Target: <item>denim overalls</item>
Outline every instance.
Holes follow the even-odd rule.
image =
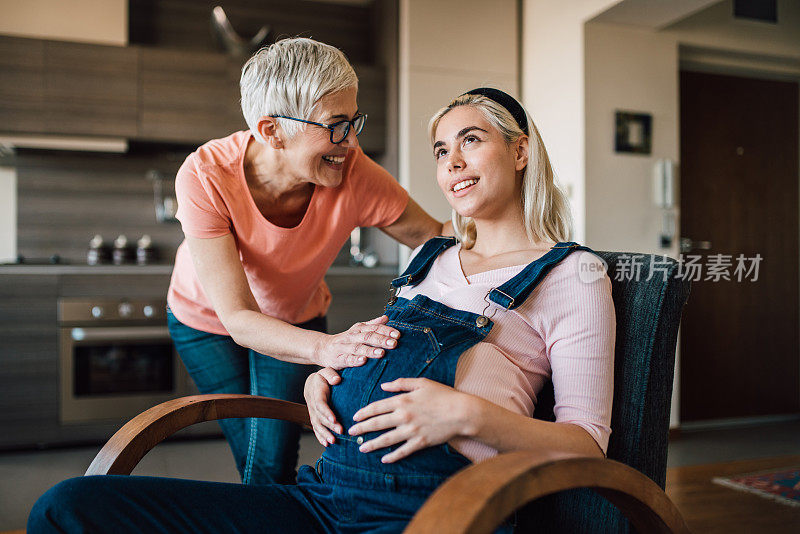
[[[354,424],[352,417],[355,412],[368,404],[395,394],[381,390],[380,384],[402,377],[424,377],[453,387],[458,359],[462,353],[486,337],[493,325],[486,312],[493,314],[497,307],[507,310],[513,309],[522,303],[552,267],[574,250],[591,250],[570,242],[559,243],[543,256],[527,266],[516,276],[488,293],[487,305],[481,315],[448,307],[423,295],[417,295],[410,300],[392,295],[386,307],[387,323],[401,332],[398,345],[380,359],[369,359],[363,366],[341,370],[341,383],[332,388],[330,406],[344,429],[344,435],[337,434],[335,443],[327,446],[316,467],[316,473],[301,472],[298,482],[301,487],[310,481],[315,487],[308,496],[326,508],[328,519],[336,518],[336,530],[364,531],[377,528],[382,532],[400,531],[433,490],[455,472],[470,464],[469,460],[446,444],[423,449],[395,463],[383,464],[381,458],[402,444],[366,453],[358,451],[359,445],[383,432],[370,432],[357,437],[348,435],[346,430]],[[419,283],[427,274],[438,254],[457,243],[455,238],[436,237],[426,242],[402,276],[391,282],[394,291],[405,285]],[[330,489],[326,492],[319,487],[320,482]],[[507,525],[500,531],[510,531],[511,527]],[[396,520],[394,531],[389,524]]]

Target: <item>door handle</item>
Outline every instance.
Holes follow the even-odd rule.
[[[709,241],[694,241],[690,238],[684,237],[680,237],[680,253],[687,253],[693,250],[710,250],[712,247],[712,243]]]

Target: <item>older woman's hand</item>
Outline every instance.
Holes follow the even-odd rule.
[[[474,397],[434,381],[424,378],[402,378],[381,384],[383,390],[404,393],[374,402],[362,408],[354,414],[353,419],[360,422],[350,428],[349,434],[356,435],[368,432],[391,429],[377,437],[363,443],[359,448],[363,453],[387,447],[405,441],[405,443],[394,451],[382,457],[382,463],[390,463],[401,459],[420,449],[444,443],[457,436],[466,435],[469,431],[471,401]]]
[[[337,370],[347,367],[353,367],[362,365],[366,362],[366,358],[380,358],[385,354],[385,350],[394,348],[400,335],[400,331],[385,325],[389,318],[385,315],[367,322],[356,323],[346,331],[339,334],[323,336],[321,343],[316,346],[317,364]]]
[[[342,429],[336,420],[334,415],[328,404],[330,396],[330,387],[339,383],[342,379],[334,369],[327,367],[313,373],[307,378],[304,389],[304,395],[309,412],[312,428],[318,441],[324,446],[335,442],[335,438],[331,432],[341,433]]]

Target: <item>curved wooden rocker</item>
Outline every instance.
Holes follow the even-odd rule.
[[[407,527],[407,533],[490,533],[514,510],[540,497],[569,489],[585,487],[592,488],[619,508],[640,532],[669,533],[687,533],[688,529],[680,514],[661,488],[646,476],[619,462],[553,451],[519,451],[503,454],[471,466],[454,475],[432,494]],[[97,455],[86,472],[86,476],[108,474],[129,475],[141,459],[156,445],[179,430],[199,422],[228,418],[255,417],[282,419],[310,427],[309,416],[305,405],[270,398],[235,394],[209,394],[185,397],[168,401],[143,412],[123,426],[106,444]]]

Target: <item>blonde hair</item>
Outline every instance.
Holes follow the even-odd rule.
[[[340,50],[330,45],[306,38],[290,38],[280,40],[258,51],[243,66],[240,82],[242,113],[253,135],[261,143],[266,142],[258,132],[257,124],[262,116],[283,115],[308,120],[319,100],[328,95],[353,87],[358,88],[358,80],[353,68]],[[286,119],[278,119],[286,135],[290,138],[307,125]]]
[[[545,147],[537,128],[525,110],[530,133],[528,163],[523,173],[521,206],[526,233],[531,241],[549,241],[562,242],[570,240],[572,232],[572,217],[567,197],[554,182],[554,173]],[[479,95],[462,95],[451,101],[449,105],[439,110],[429,121],[429,133],[432,144],[435,140],[435,133],[440,120],[450,111],[459,106],[472,106],[482,113],[487,120],[499,131],[507,143],[513,143],[526,135],[508,110],[489,98]],[[477,235],[474,221],[468,217],[463,217],[453,210],[452,221],[456,235],[467,250],[474,245]]]

